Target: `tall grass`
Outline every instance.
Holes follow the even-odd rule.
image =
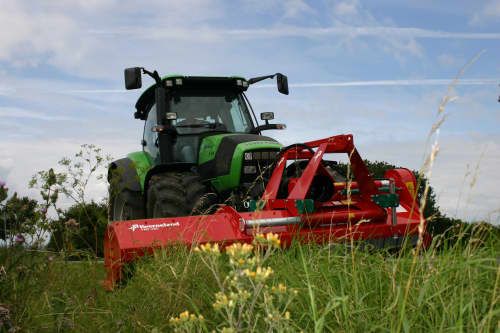
[[[433,247],[419,254],[416,262],[411,249],[395,253],[384,251],[369,251],[360,247],[305,245],[294,244],[288,251],[277,250],[265,263],[274,270],[268,285],[282,284],[298,292],[286,309],[290,313],[289,330],[315,332],[327,331],[338,332],[469,332],[473,331],[484,332],[500,330],[500,270],[499,266],[500,244],[499,236],[472,226],[467,232],[472,235],[468,241],[448,243],[439,239],[439,249]],[[10,311],[7,325],[29,332],[81,332],[102,331],[125,332],[167,332],[173,329],[168,320],[185,311],[203,316],[202,331],[211,331],[227,325],[219,312],[214,310],[215,295],[221,290],[216,277],[223,279],[230,274],[231,268],[227,254],[223,254],[215,261],[217,276],[203,261],[203,256],[183,248],[160,251],[136,264],[133,275],[124,286],[113,292],[105,292],[99,284],[104,275],[102,263],[90,260],[77,263],[64,262],[52,254],[8,250],[0,253],[1,264],[5,269],[0,278],[0,304]],[[252,316],[265,316],[264,309],[253,310]],[[252,330],[259,332],[264,328],[258,325]]]

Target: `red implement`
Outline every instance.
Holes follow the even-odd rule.
[[[413,244],[418,239],[421,217],[416,199],[416,179],[409,169],[395,169],[387,171],[384,180],[373,180],[365,164],[354,146],[352,135],[339,135],[324,139],[291,146],[282,151],[261,200],[251,203],[251,212],[239,212],[228,206],[222,206],[214,215],[150,219],[116,222],[109,224],[104,241],[105,265],[107,272],[105,287],[110,291],[123,276],[122,266],[158,248],[176,244],[191,246],[206,243],[217,243],[224,246],[237,242],[251,243],[256,233],[277,233],[284,247],[289,246],[294,238],[302,242],[328,243],[349,240],[366,240],[377,246],[400,246],[403,239],[408,237]],[[323,155],[330,153],[347,153],[354,181],[350,182],[336,182],[322,161]],[[309,160],[300,177],[288,179],[286,198],[279,194],[287,162],[293,160]],[[318,175],[323,183],[331,181],[330,194],[326,200],[313,200],[308,198],[311,194],[311,187]],[[431,237],[426,233],[422,233],[424,245],[428,245]],[[425,222],[422,218],[422,230],[425,230]]]

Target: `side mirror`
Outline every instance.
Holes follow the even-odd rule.
[[[268,120],[273,120],[274,118],[274,113],[272,112],[264,112],[260,114],[260,115],[261,120],[270,121]]]
[[[125,79],[125,86],[127,90],[142,88],[141,68],[139,67],[131,67],[133,68],[129,68],[125,69],[124,73]]]
[[[279,92],[283,94],[288,95],[289,94],[288,81],[287,76],[280,73],[277,73],[276,75],[277,83],[277,87]]]

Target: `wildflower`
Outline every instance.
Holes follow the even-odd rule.
[[[249,244],[248,244],[235,243],[231,245],[227,247],[226,246],[226,251],[230,258],[239,260],[241,258],[245,258],[249,256],[253,250],[253,246]]]
[[[189,311],[185,310],[187,311],[182,312],[179,316],[179,319],[184,320],[188,319],[189,317]]]
[[[264,281],[272,275],[273,271],[271,267],[261,268],[263,267],[256,267],[258,268],[254,271],[247,269],[243,270],[242,273],[244,275],[259,282],[263,282]]]
[[[72,218],[70,219],[69,220],[65,222],[66,227],[71,228],[76,228],[80,225],[79,224],[75,219]]]
[[[280,240],[278,235],[273,233],[270,233],[266,234],[266,239],[271,245],[275,247],[279,247],[280,245]]]
[[[215,255],[216,256],[220,255],[220,249],[218,244],[211,244],[207,243],[199,246],[195,247],[194,251],[197,252],[201,252]]]
[[[181,313],[180,313],[178,317],[172,317],[168,320],[171,324],[176,325],[183,323],[192,322],[199,322],[204,320],[204,317],[201,315],[196,315],[191,313],[187,310]]]
[[[244,275],[252,279],[254,279],[256,276],[256,272],[250,270],[250,269],[246,269],[242,271],[243,275]]]
[[[25,237],[21,234],[17,234],[14,240],[16,244],[21,245],[24,243],[25,243]]]
[[[287,289],[286,285],[285,285],[281,283],[278,284],[280,285],[276,286],[278,287],[274,286],[271,288],[272,292],[279,293],[283,294],[286,293]]]
[[[245,290],[240,290],[238,293],[238,297],[242,300],[246,300],[250,298],[251,296],[250,292],[249,292]]]
[[[287,320],[291,319],[290,318],[290,312],[288,311],[286,311],[284,315],[284,318]]]
[[[234,307],[235,303],[236,303],[235,300],[231,299],[226,295],[221,292],[219,292],[214,296],[216,296],[216,300],[213,304],[213,306],[216,310],[227,307],[230,308]]]
[[[254,278],[258,281],[263,281],[267,279],[273,272],[272,268],[270,267],[265,268],[257,267],[256,272],[256,278]]]
[[[255,243],[262,245],[266,245],[272,247],[278,248],[281,244],[278,234],[272,233],[268,233],[266,234],[256,234],[254,238]]]

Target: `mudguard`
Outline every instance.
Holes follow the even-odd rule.
[[[107,178],[110,185],[114,187],[117,191],[121,191],[125,189],[137,192],[141,192],[142,190],[139,177],[136,168],[135,163],[131,159],[127,158],[122,158],[111,163],[108,170],[108,174]]]

